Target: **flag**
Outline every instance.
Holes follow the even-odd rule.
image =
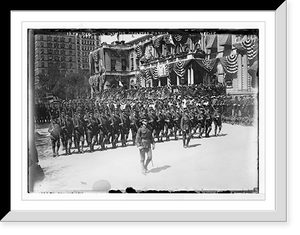
[[[238,55],[236,54],[234,54],[232,55],[219,58],[220,61],[223,67],[226,72],[232,74],[237,73],[238,69],[238,65],[237,61]]]
[[[247,55],[249,60],[253,60],[256,56],[258,52],[258,44],[256,39],[246,39],[248,40],[243,40],[241,43],[242,47],[247,51]]]
[[[183,78],[183,77],[185,73],[184,62],[183,62],[180,60],[174,64],[173,69],[176,74],[181,78]]]
[[[213,58],[215,59],[205,59],[199,58],[195,60],[197,61],[196,62],[207,71],[210,72],[212,71],[216,64],[217,59]]]

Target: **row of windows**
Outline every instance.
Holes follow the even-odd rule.
[[[54,68],[52,67],[61,68],[66,68],[68,69],[75,68],[75,64],[71,63],[67,63],[63,62],[62,63],[56,62],[58,63],[50,62],[48,64],[49,69],[50,68]],[[41,66],[42,68],[47,67],[47,64],[45,62],[41,62]]]
[[[100,45],[100,41],[90,40],[79,40],[78,39],[77,44],[88,45],[97,45],[95,46]]]
[[[41,42],[40,45],[41,48],[47,47],[50,48],[57,48],[66,49],[70,49],[74,48],[72,46],[72,44],[66,44],[60,43],[62,44],[56,43],[45,43]]]
[[[40,40],[54,41],[63,42],[72,42],[72,38],[70,37],[64,37],[52,36],[40,35]]]
[[[46,74],[46,71],[48,70],[42,69],[41,68],[41,73],[39,74]],[[73,73],[74,70],[70,69],[72,70],[69,70],[70,73]],[[36,75],[38,75],[37,72]]]
[[[79,52],[78,50],[77,56],[80,57],[88,57],[90,52]]]
[[[87,58],[78,58],[77,62],[78,60],[78,63],[84,62],[82,63],[89,63],[89,59]]]
[[[92,50],[94,50],[97,48],[93,46],[77,46],[77,50],[94,51]]]

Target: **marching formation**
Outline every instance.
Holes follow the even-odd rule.
[[[173,140],[178,140],[180,135],[182,138],[182,144],[184,148],[188,147],[192,138],[208,138],[212,134],[216,136],[220,134],[223,122],[234,124],[252,125],[254,117],[254,112],[256,105],[255,97],[251,96],[211,95],[188,94],[183,96],[182,92],[170,94],[163,99],[159,98],[154,99],[149,95],[153,91],[149,88],[143,98],[132,98],[116,95],[121,93],[116,89],[111,89],[115,95],[114,99],[106,94],[105,98],[100,96],[95,99],[85,100],[81,99],[68,101],[56,102],[51,103],[47,108],[49,118],[51,122],[49,127],[49,131],[52,145],[53,157],[57,156],[61,143],[64,150],[67,155],[72,153],[72,147],[75,146],[77,153],[82,153],[87,151],[92,152],[96,150],[106,150],[111,143],[111,148],[125,147],[130,143],[138,146],[140,135],[138,131],[144,121],[147,123],[147,128],[150,132],[154,142],[161,142]],[[86,144],[88,148],[84,150]]]

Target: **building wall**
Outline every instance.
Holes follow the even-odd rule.
[[[99,37],[93,36],[87,36],[77,35],[73,36],[63,35],[48,35],[37,34],[35,37],[35,76],[40,74],[47,73],[49,68],[57,68],[61,70],[65,70],[71,72],[76,72],[79,68],[84,69],[89,69],[89,52],[94,50],[100,46],[101,41]]]

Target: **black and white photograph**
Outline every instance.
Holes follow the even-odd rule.
[[[115,10],[73,11],[13,11],[11,15],[11,131],[10,186],[5,192],[10,192],[9,211],[1,221],[129,222],[206,222],[287,221],[287,157],[287,127],[286,123],[287,97],[286,2],[279,7],[270,9],[228,11],[223,9],[180,11],[119,11]]]
[[[259,29],[239,28],[232,29],[222,28],[203,29],[199,28],[143,29],[59,28],[60,29],[28,29],[28,106],[28,138],[29,142],[28,165],[28,194],[77,193],[147,193],[260,194],[259,153]]]

